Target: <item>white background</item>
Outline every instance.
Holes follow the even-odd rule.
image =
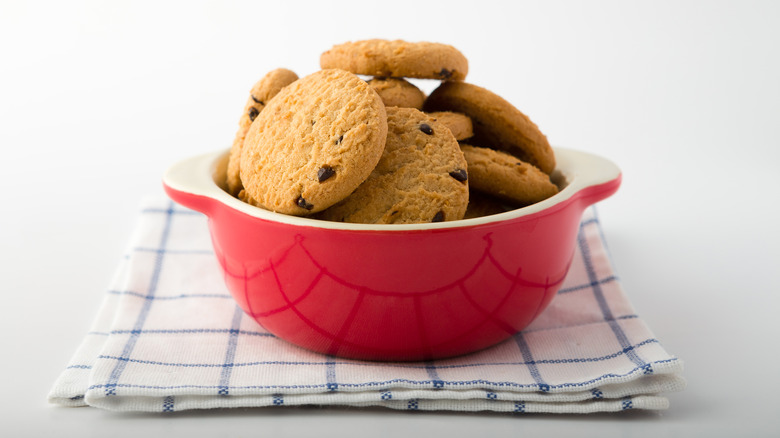
[[[556,436],[774,436],[780,430],[778,361],[780,241],[777,174],[780,167],[780,2],[622,2],[399,1],[363,2],[52,2],[0,2],[0,276],[2,296],[0,436],[188,436],[308,434],[322,436],[378,435],[493,436],[497,435]],[[450,43],[470,59],[469,81],[502,95],[537,123],[553,144],[587,151],[612,159],[625,173],[620,192],[598,206],[617,272],[632,302],[666,348],[686,363],[687,390],[670,395],[671,408],[666,412],[584,416],[513,416],[489,414],[414,413],[349,409],[263,409],[196,412],[173,415],[121,415],[90,408],[70,409],[47,405],[46,394],[87,330],[130,232],[139,200],[146,194],[163,195],[160,179],[165,169],[182,158],[230,146],[250,86],[270,69],[288,67],[302,76],[318,70],[319,54],[337,43],[373,37]]]

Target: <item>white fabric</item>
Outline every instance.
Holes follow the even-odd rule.
[[[584,413],[638,409],[666,409],[669,403],[662,393],[681,390],[684,386],[681,360],[669,354],[633,310],[613,272],[594,210],[589,208],[583,216],[576,252],[570,272],[557,296],[532,325],[509,340],[481,352],[452,359],[410,363],[381,363],[342,359],[306,351],[270,335],[236,306],[226,289],[212,249],[205,216],[164,200],[148,199],[142,206],[138,226],[91,329],[49,394],[50,402],[70,406],[88,406],[121,411],[173,411],[208,408],[307,405],[385,406],[392,409],[566,413]]]

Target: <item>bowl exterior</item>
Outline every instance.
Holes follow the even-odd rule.
[[[573,202],[552,213],[469,227],[398,232],[337,230],[285,224],[256,218],[228,207],[212,209],[209,223],[215,252],[223,271],[228,289],[245,312],[276,336],[310,350],[343,357],[378,360],[425,360],[469,353],[498,343],[527,326],[549,303],[559,288],[571,263],[582,207]]]
[[[528,208],[476,220],[388,229],[296,219],[247,206],[219,189],[212,179],[216,155],[195,156],[172,167],[164,177],[164,189],[175,202],[207,214],[213,245],[228,289],[244,311],[275,336],[307,349],[340,357],[388,361],[437,359],[469,353],[494,345],[523,329],[548,306],[563,282],[572,261],[581,215],[586,207],[612,195],[620,186],[621,174],[615,165],[597,156],[570,150],[558,150],[562,173],[568,182],[566,188],[554,197]]]

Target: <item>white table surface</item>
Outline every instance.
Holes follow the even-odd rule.
[[[263,5],[217,2],[105,2],[0,2],[0,209],[0,274],[2,295],[0,436],[208,436],[233,435],[402,436],[407,435],[478,436],[776,436],[780,432],[778,359],[780,238],[777,176],[780,159],[780,6],[777,2],[479,2],[396,2],[381,7],[371,2]],[[64,408],[48,405],[45,395],[88,329],[132,226],[137,205],[143,195],[163,195],[159,178],[167,167],[182,158],[230,146],[250,86],[268,70],[284,66],[304,75],[317,70],[319,54],[335,43],[374,37],[446,42],[457,47],[471,60],[468,81],[496,91],[531,117],[556,145],[581,149],[610,158],[622,168],[625,182],[616,195],[598,205],[608,244],[624,287],[637,310],[669,351],[685,360],[688,389],[670,395],[671,409],[660,413],[637,412],[586,416],[516,416],[491,414],[411,413],[377,409],[289,408],[186,412],[172,415],[120,414],[89,408]]]

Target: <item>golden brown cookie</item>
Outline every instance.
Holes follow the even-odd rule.
[[[408,42],[400,40],[393,41],[377,39],[372,39],[336,45],[321,55],[320,64],[321,68],[339,68],[358,74],[376,76],[403,77],[435,79],[459,81],[465,79],[468,72],[468,61],[462,53],[452,46],[433,42]]]
[[[458,141],[465,140],[473,136],[473,127],[471,119],[466,115],[449,111],[441,111],[428,113],[429,116],[448,127]]]
[[[247,132],[252,122],[263,109],[268,101],[273,97],[283,88],[298,79],[297,75],[288,69],[280,68],[268,73],[253,86],[239,122],[239,129],[232,144],[227,172],[227,182],[228,192],[235,196],[243,189],[239,174],[239,165],[242,147]]]
[[[468,202],[467,166],[456,140],[445,126],[433,120],[420,111],[408,108],[388,107],[388,132],[384,154],[369,178],[346,199],[321,213],[319,219],[357,223],[397,224],[448,221],[462,219]]]
[[[429,112],[438,111],[451,111],[463,113],[472,119],[474,126],[474,136],[468,141],[474,145],[488,147],[504,151],[534,165],[549,175],[555,168],[554,153],[546,137],[528,117],[503,98],[490,91],[472,84],[460,82],[443,82],[426,100],[424,110]]]
[[[370,174],[382,155],[387,135],[387,118],[384,105],[374,90],[364,81],[352,73],[336,69],[318,71],[297,81],[280,91],[257,117],[247,133],[240,159],[240,173],[247,199],[253,200],[255,205],[274,211],[294,215],[308,215],[322,210],[343,199],[358,187]]]
[[[461,149],[468,164],[469,174],[469,182],[472,189],[524,205],[529,205],[543,200],[557,193],[558,189],[550,180],[549,176],[534,166],[504,152],[462,144]]]
[[[417,87],[413,84],[401,78],[375,77],[367,82],[379,95],[386,107],[392,106],[421,109],[425,99],[425,94]]]

